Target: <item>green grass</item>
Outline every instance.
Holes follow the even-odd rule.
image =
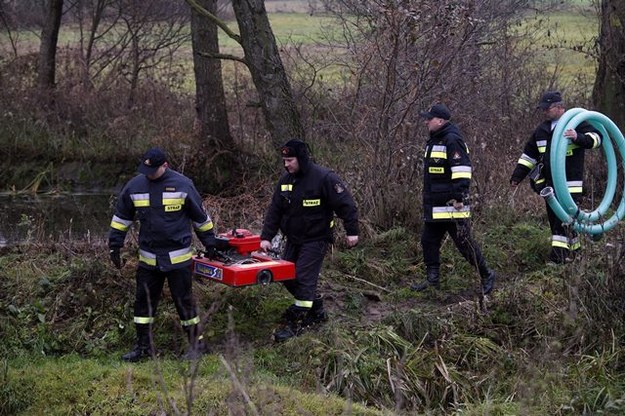
[[[269,15],[270,23],[275,37],[278,43],[284,43],[288,41],[303,45],[312,45],[321,40],[323,33],[323,28],[327,27],[331,20],[329,17],[296,13],[275,13]],[[227,50],[235,50],[239,49],[237,42],[227,36],[224,32],[219,30],[220,48]],[[238,33],[238,28],[235,21],[231,21],[227,23],[231,30]]]
[[[577,50],[582,45],[588,45],[598,33],[598,21],[587,0],[577,0],[565,9],[528,17],[526,25],[540,24],[539,38],[533,42],[536,59],[545,63],[546,71],[553,71],[556,67],[560,68],[564,80],[573,80],[578,76],[594,77],[595,63],[584,53]],[[302,45],[309,48],[309,52],[326,54],[330,52],[325,49],[315,52],[316,45],[324,39],[324,30],[331,28],[332,20],[329,16],[308,13],[303,2],[283,2],[275,1],[269,8],[269,17],[274,34],[279,45],[290,44]],[[184,90],[191,93],[194,89],[190,43],[177,51],[177,62],[187,75],[184,84]],[[31,31],[22,31],[18,33],[20,53],[37,52],[39,44],[39,37]],[[220,52],[242,57],[243,53],[238,43],[219,30]],[[59,46],[77,45],[79,32],[76,27],[64,25],[59,36]],[[330,80],[340,80],[341,74],[336,67],[327,67],[320,73],[324,78]],[[234,71],[232,62],[223,61],[225,83],[231,82]],[[0,47],[8,51],[9,43],[5,32],[0,34]],[[231,30],[238,34],[237,22],[233,20],[226,22]],[[247,76],[247,70],[243,69],[243,73]]]
[[[553,72],[557,67],[561,72],[562,82],[572,81],[578,76],[595,78],[596,65],[594,59],[589,55],[594,39],[598,36],[599,24],[598,16],[591,10],[571,7],[564,11],[557,11],[536,15],[528,16],[524,28],[536,26],[539,30],[536,34],[532,48],[535,52],[536,62],[545,62],[545,73]]]
[[[494,294],[483,304],[479,302],[468,266],[448,240],[443,250],[445,268],[442,291],[417,294],[406,289],[423,267],[415,232],[400,227],[380,233],[351,250],[341,250],[327,257],[320,285],[332,318],[328,323],[283,344],[274,345],[269,337],[282,310],[292,299],[280,285],[237,289],[215,284],[196,285],[195,294],[203,312],[215,305],[204,333],[213,353],[202,359],[195,379],[193,413],[236,414],[251,409],[243,391],[261,414],[390,414],[399,402],[407,412],[437,412],[469,414],[570,414],[591,413],[616,414],[624,408],[620,400],[625,391],[625,379],[619,367],[625,352],[619,341],[625,334],[620,318],[621,291],[610,245],[622,238],[617,233],[599,244],[585,244],[583,260],[558,269],[545,268],[542,259],[548,250],[546,224],[533,218],[486,210],[473,232],[499,276]],[[154,338],[160,353],[158,361],[129,365],[118,359],[133,343],[134,331],[130,323],[134,271],[131,264],[119,273],[107,266],[103,246],[66,243],[62,246],[53,244],[5,250],[0,258],[0,330],[5,335],[0,341],[0,414],[144,414],[185,412],[191,367],[177,358],[183,339],[171,299],[166,294],[160,306]]]
[[[1,380],[0,397],[0,414],[31,415],[103,414],[112,415],[179,414],[227,414],[232,411],[239,415],[250,411],[252,406],[263,414],[299,415],[303,412],[310,415],[341,415],[350,406],[354,415],[374,415],[382,413],[356,405],[351,405],[336,396],[326,397],[303,393],[287,386],[269,385],[261,380],[246,381],[246,375],[241,373],[229,374],[221,359],[215,355],[204,357],[199,365],[197,375],[192,386],[190,376],[194,371],[194,364],[171,360],[164,360],[131,365],[120,363],[116,357],[101,360],[87,359],[73,355],[56,358],[40,358],[12,361]],[[231,381],[233,376],[243,383],[237,388]],[[249,395],[253,405],[247,403],[242,393]],[[190,397],[194,398],[190,409],[188,405]]]

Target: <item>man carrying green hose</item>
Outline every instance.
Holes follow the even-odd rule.
[[[547,91],[542,95],[537,108],[543,111],[546,120],[538,125],[525,146],[523,153],[519,159],[510,179],[510,184],[514,188],[528,175],[532,188],[538,193],[547,186],[553,186],[550,158],[550,154],[553,132],[558,122],[566,110],[564,102],[560,93],[556,91]],[[591,149],[601,146],[602,135],[590,124],[584,121],[574,129],[567,129],[563,135],[570,140],[566,154],[566,174],[568,191],[577,203],[583,194],[583,180],[584,158],[585,149]],[[547,203],[547,213],[552,235],[551,244],[550,262],[557,264],[562,264],[572,260],[580,247],[580,243],[577,233],[572,229],[563,225],[561,221]]]

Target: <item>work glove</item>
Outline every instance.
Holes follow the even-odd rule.
[[[205,256],[210,260],[216,260],[218,256],[218,252],[215,246],[213,245],[205,247]]]
[[[118,270],[122,268],[122,263],[120,253],[120,249],[118,248],[112,248],[109,253],[111,261],[115,266]]]

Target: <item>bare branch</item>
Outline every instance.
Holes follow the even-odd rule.
[[[239,57],[234,55],[217,53],[219,54],[217,54],[200,52],[196,52],[199,56],[212,59],[216,59],[231,60],[243,63],[243,64],[247,65],[247,63],[244,58]]]
[[[190,6],[200,14],[204,16],[212,21],[219,27],[231,38],[240,44],[241,42],[241,37],[230,29],[222,20],[218,18],[214,15],[201,6],[196,0],[185,0]]]

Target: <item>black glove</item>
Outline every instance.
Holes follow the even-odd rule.
[[[121,269],[122,267],[122,263],[120,253],[120,249],[118,248],[112,248],[109,253],[110,255],[111,262],[114,264],[117,269]]]
[[[205,247],[205,255],[209,260],[213,260],[217,259],[218,255],[218,252],[215,246],[213,245]]]

